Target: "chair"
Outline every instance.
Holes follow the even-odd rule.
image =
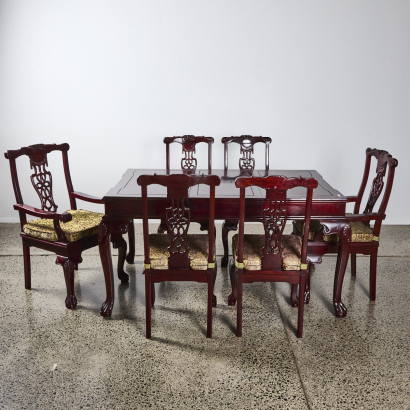
[[[195,174],[197,167],[197,159],[193,156],[196,151],[196,144],[203,142],[208,144],[208,174],[211,174],[212,166],[212,145],[215,140],[211,137],[197,136],[189,135],[182,136],[165,137],[164,142],[166,145],[166,171],[168,175],[170,172],[170,144],[174,143],[178,143],[182,145],[182,152],[183,156],[181,160],[181,170],[187,174]],[[158,233],[163,233],[166,231],[167,227],[165,220],[161,220],[160,226],[158,228]],[[201,231],[208,231],[208,224],[205,220],[201,225]]]
[[[185,173],[190,174],[195,173],[197,166],[197,159],[193,156],[196,151],[196,144],[203,142],[208,144],[208,174],[211,174],[212,164],[212,145],[215,140],[211,137],[198,136],[188,135],[183,136],[165,137],[164,142],[166,145],[166,165],[167,175],[170,171],[170,143],[178,143],[182,145],[182,154],[184,155],[181,161],[181,168]]]
[[[310,265],[307,260],[307,252],[308,236],[312,204],[313,189],[319,185],[314,178],[289,178],[281,176],[269,176],[267,177],[240,177],[236,179],[235,186],[240,189],[239,234],[234,235],[232,242],[233,256],[229,269],[232,288],[232,292],[228,299],[228,304],[232,306],[237,302],[237,336],[242,336],[242,297],[243,283],[266,282],[287,282],[293,285],[299,285],[299,296],[297,338],[302,337],[305,282],[310,273]],[[283,231],[286,224],[287,216],[286,212],[287,190],[297,187],[307,187],[306,203],[304,207],[305,228],[302,238],[292,235],[283,235]],[[265,231],[265,235],[248,235],[244,233],[245,211],[245,188],[253,186],[260,187],[266,191],[266,198],[259,208],[252,208],[253,217],[262,220]]]
[[[376,296],[376,282],[377,260],[380,233],[382,222],[386,217],[385,213],[389,199],[393,184],[395,169],[399,162],[386,151],[368,148],[366,151],[366,158],[363,179],[357,196],[349,196],[346,200],[355,204],[353,214],[347,214],[346,217],[351,227],[351,242],[350,246],[351,272],[352,276],[356,276],[356,254],[370,255],[370,300],[375,302]],[[319,261],[322,255],[328,253],[337,253],[339,248],[338,244],[339,238],[337,235],[325,235],[319,220],[312,220],[310,226],[309,237],[309,241],[314,242],[312,247],[312,256]],[[365,207],[362,213],[360,213],[361,202],[368,182],[372,157],[376,162],[376,175],[371,184],[369,197]],[[295,221],[293,224],[293,234],[300,235],[303,229],[303,221]],[[373,212],[373,209],[382,192],[384,187],[384,192],[377,212]],[[386,175],[387,167],[389,171],[386,184],[384,181]]]
[[[63,266],[67,292],[65,302],[67,309],[75,309],[77,301],[74,291],[74,270],[78,270],[78,264],[82,262],[81,252],[98,245],[98,234],[99,224],[103,214],[77,209],[76,199],[99,204],[103,204],[103,200],[86,194],[74,191],[71,179],[67,153],[69,149],[69,144],[65,143],[60,145],[52,144],[37,144],[15,150],[9,150],[5,152],[5,158],[9,160],[12,182],[16,199],[15,209],[19,211],[24,262],[25,288],[31,290],[31,279],[30,246],[53,252],[57,255],[56,264]],[[48,168],[47,154],[61,150],[65,177],[71,209],[65,212],[59,213],[53,197],[52,176]],[[31,169],[35,170],[31,177],[31,181],[40,199],[41,207],[37,208],[24,204],[20,188],[16,163],[16,159],[22,156],[28,156]],[[41,219],[27,221],[27,214]]]
[[[228,178],[228,146],[232,143],[240,144],[240,152],[242,156],[239,160],[239,175],[252,175],[255,168],[255,159],[251,156],[254,152],[254,145],[257,143],[265,143],[265,176],[268,176],[269,166],[269,145],[272,141],[270,137],[243,135],[239,136],[223,137],[221,141],[224,145],[224,178]],[[221,266],[224,267],[228,266],[229,253],[228,246],[228,232],[237,229],[238,220],[225,220],[222,226],[222,241],[224,249],[224,255],[221,261]],[[231,179],[235,179],[238,176],[236,176]]]
[[[208,284],[207,319],[207,338],[212,337],[212,306],[216,306],[216,299],[213,295],[213,291],[217,270],[215,262],[214,233],[215,189],[220,183],[220,177],[212,175],[188,175],[184,174],[160,175],[140,175],[136,182],[141,186],[142,196],[143,229],[144,243],[144,266],[146,306],[146,337],[151,339],[151,307],[154,306],[155,296],[154,284],[166,281],[193,281]],[[210,188],[209,213],[209,234],[189,235],[188,231],[191,219],[195,214],[195,207],[190,209],[188,194],[189,188],[199,184],[207,184]],[[167,196],[169,200],[169,207],[161,209],[167,224],[167,234],[149,234],[148,225],[149,211],[148,206],[147,187],[153,184],[161,185],[167,188]]]

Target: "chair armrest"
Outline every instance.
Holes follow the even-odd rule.
[[[386,215],[384,214],[372,213],[369,213],[365,214],[355,214],[347,215],[346,219],[347,219],[348,222],[369,221],[381,221],[385,219]]]
[[[346,196],[347,201],[350,202],[356,202],[358,199],[358,197],[356,196]]]
[[[20,204],[15,204],[14,209],[27,214],[33,216],[46,219],[55,219],[62,222],[68,222],[72,220],[72,216],[71,214],[66,212],[64,213],[51,212],[32,207],[28,205]]]
[[[72,192],[72,196],[77,199],[83,200],[88,202],[100,204],[104,204],[104,202],[102,198],[97,197],[93,196],[80,192]]]

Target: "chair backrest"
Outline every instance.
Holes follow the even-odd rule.
[[[40,199],[41,205],[41,209],[45,211],[56,212],[58,207],[54,201],[52,185],[52,173],[47,169],[48,163],[47,154],[56,151],[61,151],[63,160],[64,173],[70,200],[70,205],[73,210],[77,209],[75,199],[72,195],[73,189],[69,168],[68,157],[67,153],[69,149],[69,144],[65,143],[61,144],[37,144],[15,150],[9,150],[4,153],[5,158],[9,160],[11,173],[12,182],[17,204],[24,204],[20,188],[16,163],[16,158],[24,155],[29,158],[30,168],[34,171],[30,178],[34,188]],[[27,223],[25,214],[20,211],[20,219],[22,224]]]
[[[182,146],[182,152],[183,156],[181,160],[181,168],[184,172],[188,174],[195,173],[197,166],[197,159],[193,156],[196,151],[196,144],[203,142],[208,143],[208,173],[211,174],[212,164],[212,145],[215,140],[211,137],[198,136],[188,135],[183,136],[165,137],[163,142],[166,144],[166,169],[168,174],[170,170],[170,149],[169,145],[172,143],[180,143]]]
[[[242,156],[239,160],[239,170],[244,174],[252,174],[255,167],[255,160],[252,156],[254,149],[254,145],[257,143],[265,143],[265,171],[269,171],[269,145],[272,141],[270,137],[255,136],[245,135],[240,136],[223,137],[221,141],[224,145],[224,170],[226,174],[228,167],[228,145],[231,143],[236,143],[240,145],[240,152]]]
[[[160,175],[142,175],[138,177],[137,182],[141,187],[142,195],[142,209],[143,225],[144,247],[144,264],[150,264],[150,254],[149,239],[148,220],[149,216],[148,207],[147,186],[155,184],[167,187],[168,206],[163,211],[164,215],[162,215],[166,221],[168,234],[171,238],[171,244],[169,248],[169,268],[174,269],[189,269],[189,258],[188,254],[189,250],[186,240],[191,218],[191,210],[189,206],[189,189],[194,186],[200,184],[204,184],[210,186],[209,211],[209,229],[208,233],[209,241],[209,254],[208,263],[214,263],[214,226],[215,204],[215,187],[220,185],[220,178],[215,175],[190,175],[182,174]]]
[[[395,168],[397,167],[398,163],[397,159],[393,158],[387,151],[368,148],[366,151],[366,159],[363,178],[362,180],[354,210],[354,214],[360,213],[360,207],[364,192],[368,182],[372,157],[377,161],[376,168],[376,175],[372,182],[369,197],[365,207],[363,213],[371,213],[384,188],[384,193],[381,200],[379,208],[377,213],[384,214],[386,210],[394,180]],[[382,221],[380,220],[375,222],[374,233],[377,237],[379,234]],[[385,179],[387,167],[389,170],[386,184],[384,180]]]
[[[312,205],[313,189],[318,186],[317,180],[313,178],[289,178],[282,176],[269,176],[267,177],[240,177],[235,180],[235,186],[240,189],[239,233],[238,240],[238,263],[243,263],[243,246],[245,211],[245,188],[253,186],[258,186],[266,191],[266,196],[259,214],[252,216],[260,219],[263,223],[265,234],[265,244],[263,248],[262,266],[262,270],[282,270],[282,253],[283,249],[281,243],[283,231],[287,220],[286,203],[288,190],[297,187],[305,187],[307,190],[304,217],[305,221],[302,240],[301,259],[301,263],[306,264],[308,239]]]

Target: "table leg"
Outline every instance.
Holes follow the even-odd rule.
[[[106,289],[106,299],[102,305],[100,312],[101,316],[110,318],[114,304],[114,287],[113,270],[110,243],[111,236],[115,242],[115,246],[119,248],[119,277],[122,282],[128,282],[128,275],[123,270],[123,266],[125,258],[126,248],[126,243],[124,248],[125,241],[121,236],[121,235],[126,233],[130,222],[129,220],[114,220],[107,216],[104,216],[100,224],[98,233],[99,249],[102,266],[104,274]],[[120,267],[120,261],[122,265]]]
[[[351,235],[350,223],[344,221],[342,222],[320,222],[324,227],[324,235],[339,234],[339,241],[340,245],[336,264],[333,295],[333,304],[336,316],[342,318],[346,316],[347,310],[341,299],[341,294],[345,272],[350,253]]]
[[[228,237],[228,233],[233,230],[237,230],[238,225],[238,221],[226,220],[225,220],[222,226],[222,241],[224,249],[224,254],[221,260],[221,267],[226,267],[228,266],[229,254]]]

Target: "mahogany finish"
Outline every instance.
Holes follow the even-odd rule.
[[[19,211],[24,262],[25,288],[31,290],[31,279],[30,246],[57,253],[56,264],[60,264],[63,268],[66,283],[67,295],[65,302],[67,308],[74,309],[78,303],[74,291],[74,270],[78,270],[78,265],[82,260],[81,255],[82,251],[98,245],[97,234],[74,242],[67,242],[60,224],[72,221],[72,215],[66,212],[60,213],[56,211],[58,207],[54,201],[52,186],[52,173],[47,169],[48,163],[47,154],[59,150],[62,154],[63,166],[71,210],[77,210],[76,198],[82,200],[93,203],[104,204],[103,200],[86,194],[74,191],[69,169],[68,156],[69,145],[65,143],[59,145],[53,144],[37,144],[15,150],[9,150],[5,152],[5,158],[9,160],[12,182],[16,199],[15,209]],[[20,188],[16,163],[16,159],[22,156],[27,156],[33,173],[31,177],[32,184],[40,199],[41,204],[40,208],[33,207],[24,203]],[[53,242],[28,236],[22,231],[27,222],[26,214],[40,218],[52,219],[58,240]]]
[[[251,156],[254,152],[254,145],[257,143],[261,143],[265,144],[265,171],[269,171],[269,145],[272,141],[270,137],[243,135],[241,136],[223,137],[221,141],[224,145],[224,178],[231,178],[236,179],[237,176],[246,175],[252,175],[255,168],[255,159]],[[228,146],[232,143],[236,143],[240,145],[240,152],[242,156],[239,160],[239,175],[233,177],[228,174]],[[221,260],[221,267],[228,267],[228,257],[229,253],[228,246],[228,235],[230,231],[237,230],[238,220],[225,220],[222,226],[222,241],[224,249],[224,254]]]
[[[375,149],[367,148],[363,178],[357,195],[346,197],[347,201],[355,203],[353,214],[347,214],[345,219],[349,222],[363,221],[368,227],[373,220],[374,224],[373,229],[374,238],[372,242],[354,242],[350,243],[351,271],[352,276],[356,276],[356,254],[370,255],[370,300],[375,302],[376,296],[376,282],[377,260],[380,233],[382,222],[386,217],[385,213],[393,185],[395,170],[398,164],[397,159],[393,158],[387,151]],[[340,243],[336,242],[323,242],[323,236],[329,233],[324,229],[317,232],[313,241],[309,245],[312,260],[320,261],[322,256],[327,253],[338,253],[340,259]],[[360,209],[365,189],[369,181],[370,169],[372,157],[376,163],[376,175],[371,184],[369,197],[362,213],[360,213]],[[373,212],[373,209],[382,192],[384,187],[384,192],[377,212]],[[296,225],[294,223],[294,234],[301,234]],[[387,169],[389,170],[386,183],[384,181]]]
[[[318,182],[313,178],[289,178],[278,176],[269,176],[267,177],[240,177],[235,182],[235,186],[240,189],[239,231],[237,249],[237,263],[232,259],[230,265],[230,276],[232,288],[232,292],[228,299],[228,305],[234,305],[237,301],[237,336],[242,336],[242,283],[267,282],[287,282],[295,286],[299,285],[299,302],[297,337],[302,337],[303,325],[304,293],[306,277],[310,275],[310,266],[307,259],[307,250],[313,191],[318,186]],[[288,190],[297,187],[307,188],[305,206],[305,227],[302,242],[300,258],[301,262],[301,270],[282,270],[282,234],[288,218],[286,208],[287,194]],[[261,188],[266,192],[263,209],[259,216],[263,223],[265,234],[265,244],[262,250],[261,270],[246,270],[243,265],[243,255],[245,212],[245,189],[254,186]]]
[[[182,154],[184,155],[181,161],[181,168],[185,173],[190,174],[195,173],[197,166],[197,160],[194,156],[196,149],[196,144],[203,142],[208,144],[208,173],[211,174],[212,166],[212,144],[214,143],[214,139],[211,137],[199,136],[187,135],[182,136],[165,137],[163,142],[166,144],[166,169],[169,174],[170,170],[170,143],[178,143],[182,145]]]
[[[213,175],[158,175],[140,175],[136,181],[142,188],[142,210],[144,245],[144,264],[146,307],[146,337],[151,339],[151,308],[154,304],[155,296],[154,284],[166,281],[193,281],[208,284],[207,321],[207,338],[212,337],[212,306],[216,306],[216,298],[212,295],[217,272],[214,256],[214,227],[215,205],[215,187],[220,185],[220,177]],[[207,185],[211,188],[207,199],[209,211],[208,218],[210,228],[208,234],[208,268],[204,270],[194,270],[190,268],[189,247],[187,241],[188,232],[191,219],[191,206],[195,205],[190,203],[188,190],[200,184]],[[162,211],[164,219],[167,225],[167,233],[170,237],[168,264],[168,270],[151,269],[148,221],[149,214],[147,187],[154,184],[166,187],[167,191],[167,203]]]
[[[114,300],[114,286],[110,244],[110,237],[126,233],[131,219],[142,219],[142,200],[141,187],[136,183],[139,175],[156,173],[166,175],[166,170],[138,169],[128,169],[116,186],[111,189],[104,197],[105,209],[105,214],[100,225],[99,248],[104,271],[107,295],[101,309],[101,316],[111,316]],[[293,177],[313,178],[317,180],[319,185],[315,190],[312,202],[312,218],[319,219],[329,232],[341,235],[341,256],[349,255],[350,226],[345,217],[347,200],[342,194],[330,186],[317,171],[310,170],[279,170],[263,171],[253,170],[254,176],[279,175]],[[239,220],[238,188],[236,188],[232,178],[238,171],[228,170],[228,178],[224,178],[225,170],[213,170],[212,173],[221,177],[221,184],[215,188],[215,219],[222,220]],[[200,222],[209,222],[209,193],[205,192],[202,185],[189,189],[189,200],[191,211],[191,221]],[[164,187],[152,184],[149,188],[148,209],[148,219],[160,219],[164,213],[167,201],[167,193]],[[293,188],[287,192],[286,212],[289,218],[304,220],[306,197],[304,188]],[[246,202],[245,217],[247,221],[258,221],[263,209],[264,195],[261,189],[257,187],[251,187],[246,190]],[[345,267],[345,257],[335,270],[334,299],[335,312],[338,317],[342,310],[341,293]],[[171,173],[183,174],[183,170],[176,170]],[[207,173],[207,170],[203,171],[197,170],[196,174]]]

